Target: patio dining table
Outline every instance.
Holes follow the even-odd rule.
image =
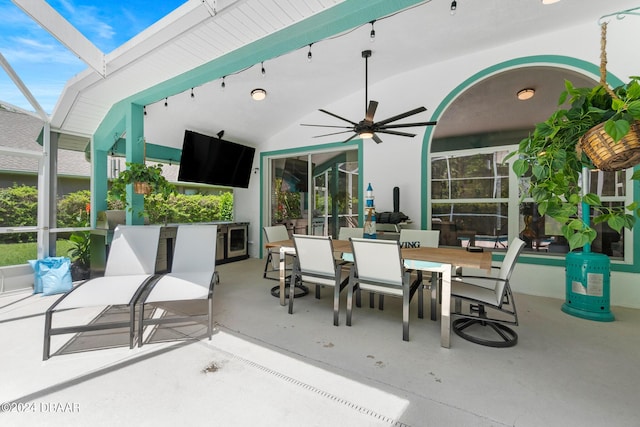
[[[441,328],[441,347],[450,348],[451,276],[452,265],[461,267],[478,268],[490,272],[492,259],[491,251],[471,252],[463,248],[418,247],[416,248],[402,248],[401,253],[406,268],[431,272],[441,275],[442,279]],[[295,249],[293,240],[284,240],[265,244],[267,248],[279,248],[280,254],[280,273],[279,277],[280,291],[280,302],[282,306],[286,305],[285,296],[285,256],[295,256]],[[344,253],[352,253],[350,241],[343,240],[333,240],[334,251]],[[435,314],[432,306],[432,316]]]

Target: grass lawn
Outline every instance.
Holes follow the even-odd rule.
[[[37,258],[37,245],[34,241],[29,243],[16,243],[0,244],[0,266],[24,264],[29,260]],[[72,246],[70,241],[66,240],[56,240],[56,252],[57,256],[68,256],[68,251]]]

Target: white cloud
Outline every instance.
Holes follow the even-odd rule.
[[[100,9],[94,6],[80,5],[75,5],[72,1],[66,0],[59,0],[65,13],[60,13],[65,16],[67,20],[96,45],[102,45],[102,42],[111,42],[116,34],[112,26],[106,22],[108,21],[107,16],[102,16]],[[94,39],[93,35],[100,40]]]
[[[80,60],[63,46],[57,43],[49,42],[43,39],[38,39],[23,37],[15,37],[11,39],[11,47],[3,47],[4,55],[13,66],[20,63],[43,64],[41,63],[76,64]]]

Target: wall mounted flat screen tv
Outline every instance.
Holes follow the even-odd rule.
[[[184,137],[178,179],[179,181],[203,183],[214,185],[247,188],[249,184],[255,152],[255,148],[231,142],[192,131],[186,129]]]

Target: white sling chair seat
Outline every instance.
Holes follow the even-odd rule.
[[[518,325],[518,319],[514,300],[510,285],[510,279],[518,258],[525,245],[524,241],[516,237],[510,243],[497,276],[458,276],[451,282],[451,296],[456,299],[455,310],[451,314],[457,317],[452,323],[452,327],[455,333],[465,339],[478,344],[494,347],[510,347],[517,344],[518,336],[516,332],[506,325]],[[469,301],[469,310],[463,313],[461,300]],[[489,316],[485,308],[489,308],[496,313],[501,313],[506,316]]]
[[[130,327],[130,348],[133,348],[135,313],[135,305],[140,295],[154,275],[160,232],[160,226],[128,226],[118,225],[114,232],[105,269],[105,277],[93,278],[77,286],[58,299],[47,311],[45,315],[45,332],[43,354],[43,359],[47,360],[50,356],[50,347],[51,335],[124,327]],[[129,305],[130,317],[129,322],[98,323],[57,328],[52,328],[53,314],[62,310],[99,306],[111,306],[114,305]]]
[[[207,326],[209,340],[212,335],[213,290],[218,278],[216,270],[217,225],[190,224],[192,225],[178,225],[171,272],[166,274],[150,285],[151,289],[141,303],[139,317],[138,347],[143,345],[143,330],[145,325],[180,322],[192,319],[197,316],[190,316],[159,318],[144,318],[144,309],[146,304],[175,301],[199,300],[204,299],[208,300]]]

